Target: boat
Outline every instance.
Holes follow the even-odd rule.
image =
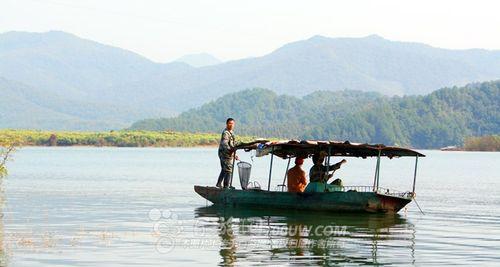
[[[461,148],[460,148],[456,146],[448,146],[440,148],[441,151],[461,151]]]
[[[395,213],[399,211],[416,197],[415,189],[417,174],[418,159],[426,155],[411,149],[392,146],[386,146],[382,144],[372,144],[352,143],[348,141],[285,140],[278,141],[257,140],[253,142],[237,145],[235,149],[250,152],[255,150],[257,156],[270,156],[270,164],[267,190],[257,187],[247,187],[242,185],[242,189],[237,189],[233,187],[223,188],[195,185],[193,190],[198,194],[215,205],[223,206],[273,208],[292,210],[303,210],[337,212]],[[325,153],[327,166],[330,162],[330,157],[337,156],[363,158],[377,157],[377,162],[372,185],[356,186],[341,186],[334,191],[316,192],[287,192],[285,184],[287,172],[292,158],[299,157],[307,158],[317,153]],[[415,165],[412,190],[404,192],[380,187],[380,160],[383,156],[388,158],[415,157]],[[282,189],[271,191],[273,160],[277,157],[288,161],[287,170],[282,184],[277,187]]]

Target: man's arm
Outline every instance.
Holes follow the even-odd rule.
[[[243,143],[239,141],[238,142],[236,138],[232,133],[233,143],[234,146],[231,148],[234,153],[235,159],[238,160],[239,160],[239,158],[237,154],[236,156],[236,151],[235,147],[236,147],[241,144]]]
[[[326,166],[323,166],[323,171],[334,171],[340,168],[343,163],[344,165],[347,161],[344,159],[339,162],[335,164],[328,166],[330,167]]]
[[[245,143],[242,142],[237,140],[239,139],[235,138],[237,137],[233,135],[234,141],[234,145],[235,147],[241,145]]]

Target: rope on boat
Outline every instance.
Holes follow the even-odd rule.
[[[413,199],[418,208],[423,215],[425,215],[425,214],[419,205],[415,197],[413,197]]]

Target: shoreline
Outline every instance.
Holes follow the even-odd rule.
[[[216,133],[194,133],[167,131],[128,131],[90,132],[61,131],[28,130],[6,129],[0,129],[0,142],[5,144],[14,143],[18,148],[27,147],[132,147],[143,148],[147,147],[158,148],[216,148],[219,144],[220,134]],[[467,152],[500,152],[494,142],[498,142],[498,136],[492,136],[476,137],[468,139],[465,147],[427,148],[411,148],[414,149],[435,151],[452,152],[460,151]],[[254,136],[238,136],[238,140],[242,142],[250,142],[258,138]],[[481,145],[484,140],[488,140],[491,144],[485,145]]]

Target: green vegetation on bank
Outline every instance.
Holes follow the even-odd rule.
[[[4,139],[0,138],[0,179],[6,176],[8,173],[6,165],[8,161],[12,156],[12,155],[15,151],[19,143],[17,138],[16,137],[12,137],[8,139]],[[1,179],[0,182],[1,184]]]
[[[500,151],[500,135],[491,135],[489,136],[473,137],[469,137],[465,139],[464,146],[464,150],[471,151]]]
[[[174,118],[152,119],[144,120],[134,123],[130,128],[136,130],[160,130],[206,132],[213,132],[223,125],[226,117],[235,117],[237,124],[237,132],[243,135],[262,135],[282,138],[348,140],[356,142],[381,143],[389,145],[409,146],[419,148],[439,148],[452,145],[462,147],[466,136],[478,136],[491,135],[500,133],[500,81],[494,81],[468,85],[464,87],[443,88],[425,96],[386,97],[379,94],[357,91],[319,91],[300,98],[284,95],[279,95],[267,89],[254,89],[226,95],[199,108],[187,111]]]
[[[186,133],[162,131],[125,131],[93,132],[44,131],[32,130],[0,130],[0,143],[5,142],[9,142],[9,140],[17,140],[18,146],[107,146],[130,147],[181,147],[204,146],[217,146],[220,139],[220,134],[212,133]],[[253,137],[238,136],[238,141],[247,142],[253,140]]]
[[[18,146],[106,146],[129,147],[182,147],[205,146],[214,146],[218,145],[220,134],[210,133],[194,133],[159,131],[126,131],[92,132],[56,131],[24,130],[4,129],[0,131],[0,177],[3,172],[5,164],[10,156]],[[500,135],[488,135],[490,136],[472,137],[466,137],[462,150],[473,151],[500,151]],[[246,136],[237,136],[238,141],[245,142],[253,141],[256,137]]]

